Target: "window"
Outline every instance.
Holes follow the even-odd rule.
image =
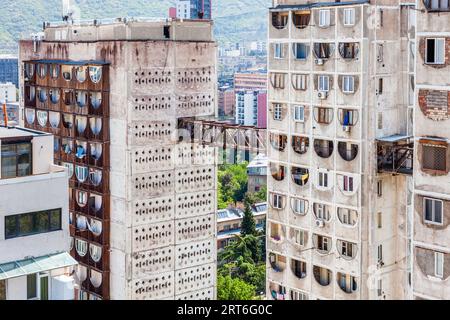
[[[294,106],[294,121],[299,122],[304,122],[305,120],[304,115],[304,111],[305,107],[303,106]]]
[[[164,26],[163,29],[164,38],[169,39],[170,37],[170,26]]]
[[[423,144],[422,159],[422,168],[426,170],[445,171],[447,170],[446,157],[447,159],[447,147],[439,145]]]
[[[318,90],[321,91],[328,92],[329,90],[329,76],[318,75]]]
[[[428,9],[432,11],[449,11],[449,1],[447,0],[428,0],[424,2],[427,8]]]
[[[378,245],[377,252],[378,263],[382,263],[383,261],[383,250],[382,245]]]
[[[308,75],[304,74],[296,74],[292,75],[292,84],[295,90],[303,90],[301,91],[307,90],[307,83]]]
[[[292,167],[291,170],[292,178],[295,184],[302,186],[306,185],[309,179],[309,170],[304,168],[296,167]]]
[[[342,91],[345,93],[354,93],[354,77],[352,76],[343,76],[342,81]]]
[[[328,186],[328,173],[326,172],[319,172],[318,175],[319,178],[318,185],[321,187],[327,188]]]
[[[383,92],[383,78],[379,78],[378,81],[378,94],[380,94],[380,96]]]
[[[382,197],[383,191],[383,187],[382,180],[379,180],[377,183],[377,193],[378,197]]]
[[[355,248],[354,249],[355,244],[345,241],[341,241],[340,244],[340,251],[341,255],[348,258],[352,258],[356,255]]]
[[[326,27],[330,26],[330,10],[320,10],[319,13],[319,27]]]
[[[354,190],[354,188],[353,177],[345,176],[343,176],[343,191],[348,192],[353,192]]]
[[[27,298],[28,300],[37,298],[37,274],[31,274],[27,275]]]
[[[307,235],[306,231],[302,230],[295,230],[294,237],[295,244],[296,244],[300,246],[305,246],[305,241],[307,237],[306,235]]]
[[[316,219],[324,221],[329,221],[331,217],[327,206],[325,204],[315,203],[314,202],[313,208]]]
[[[426,39],[426,63],[429,64],[444,64],[445,62],[445,39],[443,38],[430,38]]]
[[[281,135],[270,133],[269,139],[270,139],[271,146],[276,150],[280,151],[284,151],[286,146],[287,140],[287,136],[285,135]]]
[[[9,143],[5,141],[2,141],[1,150],[1,179],[15,178],[18,177],[27,176],[32,174],[32,144],[29,142],[15,142]]]
[[[8,239],[25,236],[61,230],[61,209],[55,209],[51,210],[47,210],[16,215],[6,216],[5,219],[5,238]]]
[[[318,234],[316,238],[317,242],[317,247],[316,247],[318,250],[328,252],[330,249],[330,239],[326,237],[319,235]]]
[[[309,143],[309,138],[307,137],[293,136],[292,139],[292,146],[294,151],[298,154],[304,154],[308,151]]]
[[[345,208],[338,208],[337,211],[338,218],[340,222],[344,225],[348,226],[352,226],[356,225],[357,221],[357,212],[354,210],[349,209]]]
[[[354,8],[350,8],[348,9],[344,9],[344,26],[353,26],[355,23],[355,12]]]
[[[283,207],[283,196],[278,194],[273,194],[272,197],[272,204],[273,208],[278,209],[282,209]]]
[[[424,219],[426,223],[442,225],[443,223],[443,201],[435,199],[428,198],[424,198],[423,202],[424,218]]]
[[[435,252],[435,276],[441,278],[443,278],[444,274],[444,254],[440,252]]]
[[[285,12],[273,12],[272,15],[272,26],[278,29],[282,29],[287,25],[289,14]]]
[[[327,59],[331,57],[333,50],[334,52],[334,45],[330,43],[314,43],[314,53],[317,59]]]
[[[87,251],[88,245],[86,241],[80,239],[76,239],[75,241],[75,245],[76,251],[81,257],[84,257],[87,253]]]
[[[274,58],[277,59],[283,59],[284,57],[284,51],[283,44],[281,43],[275,43],[274,46]]]
[[[308,295],[305,293],[298,291],[291,290],[291,300],[308,300]]]
[[[273,118],[274,120],[281,121],[282,119],[282,105],[278,103],[276,103],[275,105],[274,103],[274,107]]]
[[[350,43],[340,43],[339,46],[339,52],[342,58],[345,59],[353,59],[357,58],[359,51],[359,45],[358,43],[354,43],[348,42]]]
[[[271,84],[274,89],[284,89],[285,87],[285,74],[281,73],[272,73],[271,76]]]
[[[309,46],[307,44],[303,43],[295,43],[294,42],[293,47],[294,58],[298,60],[306,60],[308,57]]]
[[[328,158],[332,155],[334,147],[333,142],[334,141],[330,141],[321,139],[315,139],[314,142],[314,147],[316,154],[320,157],[324,158]]]
[[[382,279],[379,279],[377,285],[377,293],[378,297],[381,297],[382,295]]]
[[[377,225],[378,229],[381,229],[382,227],[382,212],[378,212],[377,215]]]

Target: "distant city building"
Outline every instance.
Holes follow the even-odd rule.
[[[267,74],[257,73],[238,73],[234,74],[235,90],[267,90]]]
[[[267,156],[263,154],[259,154],[251,161],[247,167],[248,183],[247,191],[252,193],[261,191],[262,187],[267,186],[267,176],[268,160]]]
[[[71,244],[69,238],[69,209],[68,180],[65,168],[53,164],[53,134],[16,127],[12,128],[0,127],[1,162],[0,191],[3,200],[0,205],[0,300],[74,300],[77,281],[71,274],[78,264],[68,253]]]
[[[19,111],[19,102],[13,102],[11,103],[6,103],[6,109],[8,117],[8,125],[18,125],[20,124]],[[3,104],[3,102],[0,106],[0,125],[5,125],[4,119]]]
[[[176,17],[180,19],[190,19],[191,15],[191,0],[177,0],[176,7]]]
[[[267,104],[267,95],[266,91],[250,90],[242,90],[236,92],[235,123],[238,124],[248,126],[256,126],[260,128],[265,128],[267,123],[267,110],[266,112]]]
[[[7,102],[17,102],[16,86],[13,83],[9,82],[7,83],[0,83],[0,103]]]
[[[244,215],[243,211],[240,209],[231,208],[229,209],[218,210],[217,215],[217,246],[218,250],[223,249],[234,241],[235,241],[236,236],[240,234]],[[256,227],[258,230],[262,230],[265,224],[267,209],[267,203],[260,203],[252,206],[253,215],[255,219]]]
[[[212,19],[212,9],[211,0],[177,0],[176,6],[177,17],[181,19]]]
[[[236,100],[235,99],[235,90],[231,88],[227,87],[227,88],[219,88],[218,101],[219,115],[226,116],[233,116],[234,113]]]
[[[18,86],[18,59],[16,56],[10,55],[0,55],[0,83],[6,83],[8,82],[13,83],[17,88]]]

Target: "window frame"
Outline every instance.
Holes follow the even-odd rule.
[[[318,186],[322,188],[329,188],[329,179],[328,172],[323,171],[319,171],[318,174]]]
[[[274,52],[273,50],[274,55],[274,59],[279,59],[277,60],[285,59],[284,49],[283,47],[283,43],[277,42],[278,43],[274,43]]]
[[[319,10],[319,27],[324,28],[330,27],[331,25],[331,10],[329,9],[321,9],[323,10]],[[325,21],[322,20],[325,19]]]
[[[342,78],[342,92],[348,94],[356,93],[355,92],[355,77],[350,75],[344,75]],[[346,90],[346,84],[349,86],[347,87],[351,90]]]
[[[57,208],[53,209],[50,209],[38,211],[19,214],[4,216],[5,226],[5,234],[4,236],[6,240],[25,237],[34,235],[43,234],[60,231],[62,230],[62,208]],[[32,232],[21,232],[20,223],[19,219],[28,216],[26,215],[31,215]],[[36,231],[37,227],[36,227],[38,215],[46,212],[47,218],[47,227],[45,231],[41,230]],[[7,228],[8,224],[7,219],[13,219],[14,221],[15,230],[14,235],[7,233]],[[59,217],[57,227],[52,227],[52,214],[57,213]]]
[[[305,106],[303,105],[294,105],[294,114],[293,118],[295,122],[304,123],[305,121]],[[302,115],[300,116],[302,117],[297,117],[298,114]],[[298,111],[299,110],[301,111]]]
[[[319,75],[318,78],[317,88],[319,92],[329,92],[330,90],[330,76],[328,75]],[[326,89],[324,88],[325,86],[326,88]]]
[[[11,147],[14,146],[14,151],[10,150],[10,152],[14,152],[15,164],[15,177],[4,177],[1,173],[0,179],[2,180],[11,179],[29,176],[33,174],[33,146],[31,140],[23,140],[11,141],[9,142],[4,140],[1,145],[2,153],[0,164],[0,170],[3,174],[3,163],[7,158],[3,152],[3,148]],[[19,165],[20,163],[19,159],[21,155],[18,152],[18,146],[26,146],[30,149],[28,153],[29,159],[27,173],[23,175],[20,175]],[[13,156],[9,157],[12,158]]]
[[[444,213],[444,202],[443,200],[427,197],[423,197],[423,218],[425,223],[428,224],[436,225],[441,226],[443,225]],[[441,205],[441,222],[435,222],[434,220],[436,216],[435,213],[435,208],[436,210],[435,203],[440,201]],[[426,215],[426,204],[427,200],[432,202],[432,210],[431,215],[433,220],[427,220]]]
[[[430,65],[445,65],[446,59],[446,38],[441,38],[438,37],[434,38],[425,38],[425,64]],[[433,40],[434,42],[434,47],[433,49],[434,53],[433,62],[429,62],[428,51],[429,41],[430,41]],[[443,52],[439,52],[437,49],[439,48],[437,43],[442,42],[443,42],[443,44],[440,48],[441,48]],[[437,61],[437,57],[439,57],[439,53],[443,54],[442,55],[443,60],[441,61]]]
[[[444,278],[444,253],[435,251],[434,254],[434,259],[435,263],[434,268],[434,273],[435,277],[440,278]],[[439,264],[438,266],[438,262],[440,262]]]
[[[346,26],[354,26],[356,23],[356,19],[355,14],[356,16],[355,8],[344,8],[343,13],[343,25]],[[350,16],[351,20],[349,24],[348,21],[347,23],[349,16],[346,14],[351,13]]]
[[[278,121],[282,121],[282,114],[283,108],[281,103],[274,103],[273,106],[273,120]]]

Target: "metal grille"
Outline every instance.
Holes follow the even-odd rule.
[[[438,146],[424,145],[423,148],[423,168],[426,169],[442,171],[446,171],[446,160],[447,148]]]

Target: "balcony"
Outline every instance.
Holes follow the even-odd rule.
[[[412,136],[396,135],[389,136],[377,139],[378,170],[379,173],[387,173],[408,175],[412,175],[413,171],[413,164],[414,144]]]
[[[286,268],[286,257],[272,252],[271,251],[268,255],[268,257],[269,263],[271,267],[269,270],[269,278],[272,280],[279,282],[284,282],[284,272]]]
[[[286,292],[286,288],[283,286],[273,282],[269,282],[269,288],[268,292],[270,292],[270,296],[271,300],[287,300],[288,298],[288,296]]]

